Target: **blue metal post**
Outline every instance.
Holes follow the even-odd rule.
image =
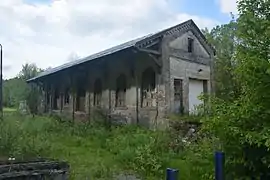
[[[222,152],[215,152],[215,180],[222,180],[226,179],[224,177],[224,170],[225,158],[225,154]]]
[[[175,169],[167,168],[166,173],[166,180],[178,180],[178,176],[179,170]]]

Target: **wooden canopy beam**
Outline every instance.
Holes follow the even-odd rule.
[[[154,54],[159,56],[162,54],[160,52],[155,50],[144,48],[138,48],[139,51],[142,51],[150,54]]]

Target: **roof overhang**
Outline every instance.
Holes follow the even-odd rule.
[[[196,33],[202,38],[200,39],[206,43],[204,43],[207,47],[208,51],[212,51],[209,53],[215,54],[215,50],[207,41],[205,37],[196,24],[191,19],[175,26],[169,28],[156,33],[147,35],[140,38],[135,39],[119,45],[100,52],[89,56],[87,57],[76,60],[51,69],[43,72],[37,76],[27,80],[27,83],[34,82],[36,82],[41,79],[50,75],[63,71],[88,62],[95,60],[97,60],[106,56],[107,56],[118,53],[118,52],[132,48],[134,48],[139,51],[145,51],[147,47],[149,47],[156,43],[161,41],[164,36],[164,35],[172,33],[178,29],[187,29],[185,28],[195,29]],[[148,52],[148,53],[152,54],[154,52]]]

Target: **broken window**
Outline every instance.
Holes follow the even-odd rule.
[[[102,91],[102,84],[100,79],[97,79],[94,84],[94,106],[99,106],[101,105]]]
[[[154,99],[155,89],[156,85],[155,78],[155,70],[154,72],[153,68],[147,68],[142,74],[142,80],[141,97],[141,107],[146,107],[155,106]]]
[[[179,113],[183,114],[184,110],[183,103],[183,83],[182,79],[174,79],[174,104],[175,112],[178,113]]]
[[[194,40],[195,39],[189,38],[188,39],[188,52],[191,52],[189,53],[193,52]]]
[[[115,106],[117,107],[121,107],[125,106],[126,94],[126,76],[123,74],[122,74],[117,78],[116,83],[116,102]]]

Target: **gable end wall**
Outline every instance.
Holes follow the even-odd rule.
[[[162,54],[163,66],[162,70],[164,81],[166,107],[166,113],[169,114],[174,112],[174,79],[181,79],[183,82],[183,101],[184,111],[188,114],[189,104],[189,79],[206,80],[208,92],[211,92],[212,86],[212,76],[213,78],[212,69],[212,60],[213,54],[207,50],[206,45],[201,45],[202,39],[198,40],[198,36],[194,35],[194,31],[188,30],[182,32],[176,32],[167,36],[163,37],[162,48]],[[194,49],[193,53],[187,52],[187,38],[192,37],[194,40]]]

